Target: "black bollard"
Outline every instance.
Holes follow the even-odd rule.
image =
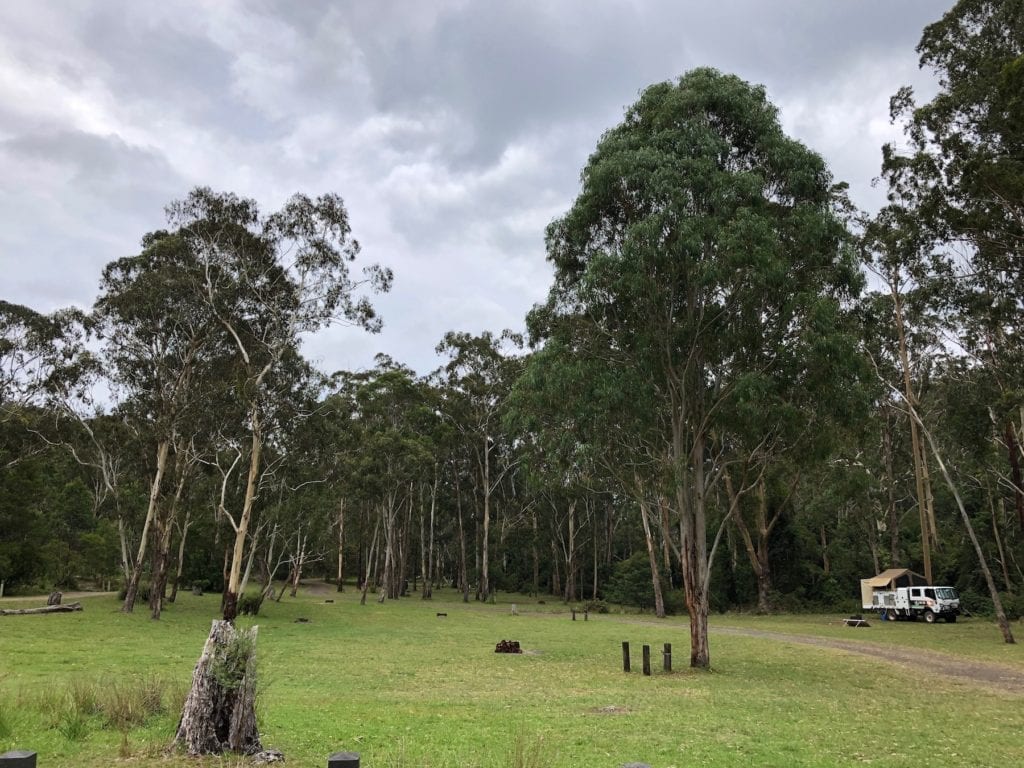
[[[665,643],[663,651],[663,667],[665,672],[672,672],[672,648],[670,643]]]
[[[643,673],[646,677],[651,675],[650,652],[650,645],[643,645]]]
[[[627,673],[630,672],[630,659],[629,644],[626,640],[622,642],[623,671]]]
[[[576,621],[576,609],[574,608],[571,609],[572,617],[572,621]]]
[[[349,752],[338,752],[329,756],[328,761],[327,768],[359,768],[360,764],[360,757],[359,753]]]
[[[37,760],[37,753],[33,751],[23,750],[13,750],[0,755],[0,765],[3,768],[36,768]]]

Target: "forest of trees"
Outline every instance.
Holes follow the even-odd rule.
[[[304,578],[323,578],[383,601],[456,588],[467,602],[510,590],[577,603],[602,599],[691,616],[691,664],[708,667],[708,613],[739,607],[761,610],[855,609],[859,580],[889,567],[908,567],[961,591],[969,610],[1020,615],[1024,596],[1024,3],[963,0],[924,33],[917,50],[939,91],[924,104],[907,88],[894,95],[890,110],[906,141],[881,149],[888,203],[871,216],[856,209],[819,155],[785,134],[763,88],[706,68],[650,87],[601,140],[582,172],[579,197],[547,230],[547,254],[555,273],[547,300],[528,313],[526,338],[510,331],[450,332],[437,341],[441,367],[425,376],[383,355],[366,371],[321,372],[302,356],[301,339],[335,321],[377,331],[372,295],[391,286],[389,269],[364,264],[340,196],[294,197],[279,211],[262,214],[254,201],[200,187],[167,208],[166,228],[144,234],[139,252],[106,265],[92,309],[45,314],[0,300],[0,592],[86,583],[123,590],[126,612],[145,600],[153,619],[191,585],[224,592],[224,618],[234,618],[242,594],[277,597]]]

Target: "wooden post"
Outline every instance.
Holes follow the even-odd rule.
[[[571,609],[572,615],[572,621],[576,621],[576,609],[574,608]]]
[[[338,752],[329,756],[327,764],[328,768],[359,768],[360,764],[360,757],[359,753],[349,752]]]
[[[646,677],[651,675],[650,652],[650,646],[645,644],[643,647],[643,673]]]
[[[670,673],[672,670],[672,648],[670,643],[665,643],[663,651],[663,668],[665,672]]]
[[[589,619],[589,609],[585,607],[584,612],[584,621],[588,621]]]
[[[623,640],[622,645],[623,671],[629,674],[630,670],[630,658],[629,643]]]
[[[0,754],[0,765],[4,768],[36,768],[37,760],[37,755],[35,751],[21,750],[14,750]]]

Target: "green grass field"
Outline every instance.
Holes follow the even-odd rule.
[[[1024,764],[1024,697],[996,689],[931,677],[903,666],[829,649],[794,645],[762,638],[712,634],[713,673],[689,672],[686,621],[614,614],[571,621],[565,606],[500,595],[496,605],[462,604],[451,590],[442,590],[428,603],[417,598],[360,606],[354,590],[267,604],[258,623],[263,745],[284,751],[289,766],[324,766],[331,751],[360,751],[363,767],[593,767],[643,761],[657,768],[692,766],[1008,766]],[[18,748],[38,751],[40,766],[229,766],[245,764],[234,758],[195,760],[165,755],[192,670],[219,605],[219,597],[184,594],[154,623],[144,609],[126,616],[112,597],[85,598],[83,613],[0,618],[0,751]],[[1004,646],[995,625],[977,618],[954,625],[894,624],[853,631],[821,617],[760,617],[714,616],[712,627],[753,628],[935,650],[1024,668],[1022,646]],[[131,690],[155,691],[164,709],[139,724],[115,726],[80,702]],[[655,676],[640,675],[639,649],[645,642],[653,647]],[[665,641],[674,644],[676,673],[660,673],[660,650]],[[494,645],[502,638],[520,641],[524,655],[494,654]],[[634,673],[621,672],[621,641],[634,647]]]

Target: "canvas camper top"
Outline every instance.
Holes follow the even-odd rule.
[[[872,605],[874,592],[891,590],[901,587],[906,587],[918,585],[924,585],[928,583],[924,576],[908,569],[888,569],[873,577],[861,580],[862,605],[867,606]]]

